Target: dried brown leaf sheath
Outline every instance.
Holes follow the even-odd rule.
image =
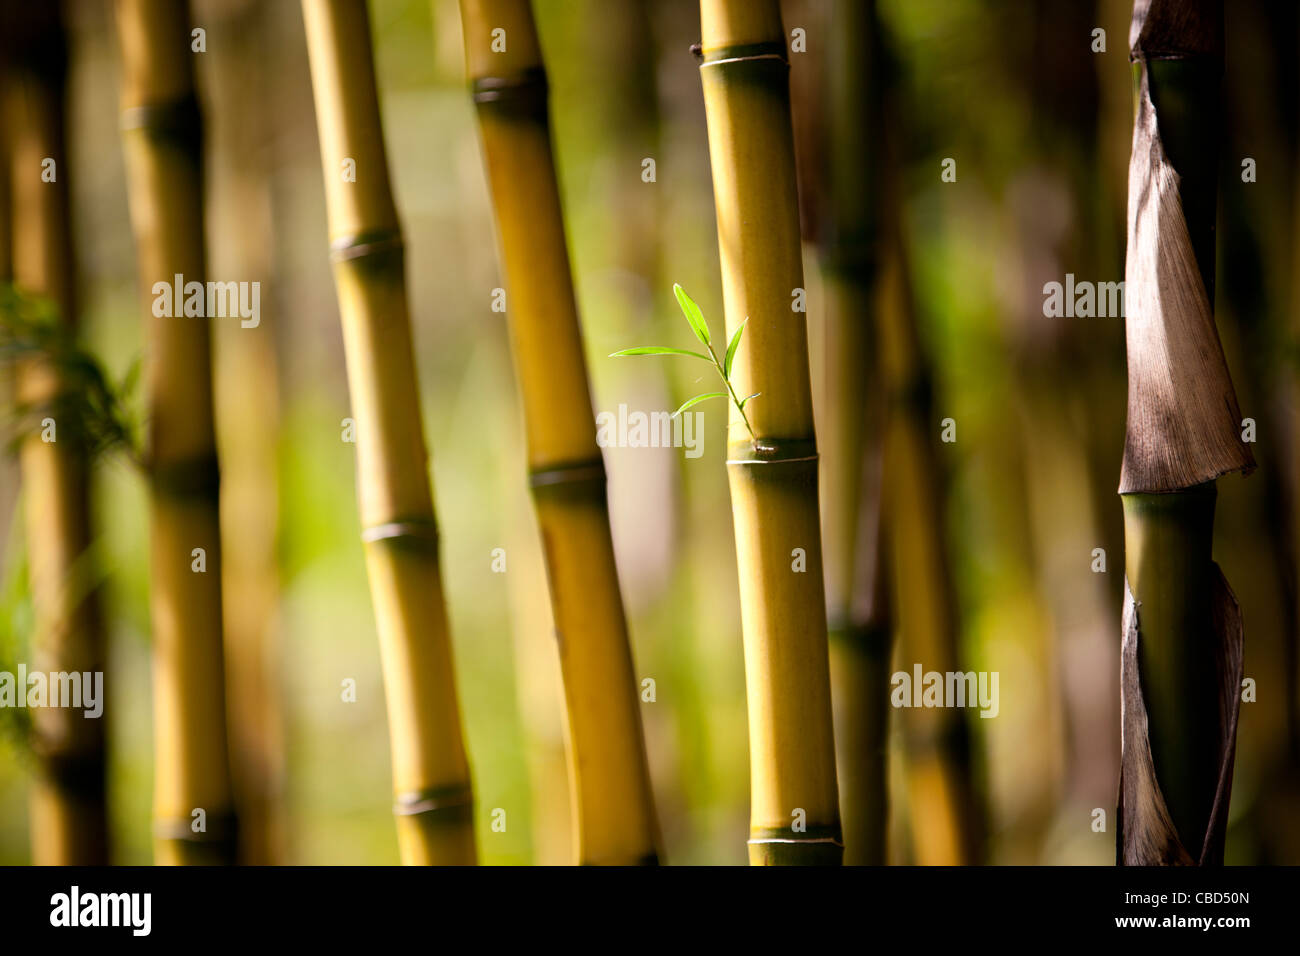
[[[1212,560],[1216,478],[1233,471],[1250,472],[1256,463],[1239,434],[1241,416],[1213,318],[1217,113],[1223,67],[1223,0],[1136,0],[1131,38],[1137,105],[1130,163],[1126,301],[1129,387],[1127,432],[1120,487],[1125,517],[1125,601],[1122,654],[1122,748],[1117,862],[1128,865],[1221,864],[1236,734],[1243,637],[1240,611],[1218,567]]]
[[[1218,336],[1204,281],[1200,273],[1179,194],[1179,178],[1162,145],[1156,111],[1150,96],[1148,72],[1142,67],[1129,176],[1128,243],[1126,266],[1126,322],[1128,369],[1128,403],[1126,440],[1119,493],[1169,492],[1191,487],[1237,470],[1249,473],[1256,465],[1248,446],[1240,439],[1241,416]]]
[[[1244,634],[1240,608],[1218,566],[1214,564],[1213,622],[1218,656],[1215,662],[1220,678],[1219,711],[1220,739],[1218,783],[1209,822],[1204,834],[1187,834],[1189,842],[1194,835],[1200,842],[1195,860],[1175,829],[1157,778],[1148,735],[1148,718],[1138,667],[1138,646],[1140,638],[1139,609],[1126,581],[1121,666],[1123,763],[1121,767],[1117,837],[1118,863],[1133,865],[1217,865],[1223,862],[1224,843],[1233,770],[1243,668]]]

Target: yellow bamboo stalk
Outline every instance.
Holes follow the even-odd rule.
[[[837,864],[842,856],[832,720],[817,481],[817,456],[808,365],[807,332],[802,315],[790,309],[794,293],[803,283],[785,37],[776,0],[701,0],[701,68],[716,207],[728,339],[749,320],[733,370],[738,395],[762,393],[745,408],[756,439],[740,438],[729,443],[728,468],[737,545],[748,698],[751,772],[750,861],[754,864]],[[739,434],[740,415],[732,408],[733,435]]]
[[[148,332],[146,465],[148,473],[151,542],[155,761],[155,860],[163,864],[230,863],[235,859],[235,826],[228,758],[225,707],[219,514],[219,473],[215,442],[208,319],[175,315],[155,315],[154,283],[205,281],[201,121],[194,86],[188,4],[165,0],[117,0],[117,21],[122,63],[123,134],[130,204]]]
[[[501,256],[507,287],[507,314],[524,412],[531,486],[544,547],[565,692],[577,859],[584,864],[657,863],[658,834],[631,652],[614,559],[605,490],[605,466],[595,439],[595,428],[550,139],[544,65],[528,0],[461,0],[467,60],[496,215]]]
[[[25,361],[17,373],[16,398],[54,421],[53,441],[46,441],[40,426],[23,440],[19,459],[24,488],[35,623],[33,644],[34,668],[46,672],[104,673],[105,648],[96,577],[91,556],[90,472],[87,449],[74,417],[62,415],[70,387],[62,371],[46,358]],[[22,292],[47,299],[54,305],[59,321],[70,329],[76,326],[75,282],[64,132],[65,40],[57,3],[7,14],[4,25],[12,51],[6,102],[12,133],[11,154],[13,235],[20,237],[12,249],[13,280]],[[30,798],[32,859],[37,865],[102,865],[108,862],[108,826],[105,787],[106,758],[104,718],[87,718],[80,709],[45,707],[34,712],[34,742],[39,769]]]
[[[446,610],[439,571],[437,537],[406,296],[403,243],[390,187],[373,67],[370,27],[365,0],[302,0],[319,133],[335,279],[342,321],[352,408],[357,427],[358,495],[365,551],[382,657],[390,733],[398,840],[403,864],[473,864],[476,860],[469,767],[462,736]]]
[[[240,543],[226,554],[222,570],[226,597],[225,642],[232,773],[239,826],[239,861],[250,866],[284,862],[284,709],[278,637],[280,579],[277,560],[279,491],[277,449],[280,427],[275,317],[265,315],[254,329],[233,321],[215,328],[215,386],[222,465],[221,512],[224,539]],[[273,212],[270,150],[274,105],[266,96],[268,71],[274,68],[269,28],[274,7],[246,0],[222,0],[218,17],[205,17],[213,142],[210,187],[222,200],[211,209],[214,271],[261,283],[261,303],[275,301],[270,283],[277,232]]]
[[[884,498],[889,501],[889,556],[893,607],[899,634],[899,659],[906,669],[920,663],[926,671],[950,672],[961,671],[955,601],[944,532],[941,469],[936,450],[930,377],[916,332],[905,251],[895,209],[888,209],[877,317],[882,375],[889,407],[884,440],[886,467]],[[973,778],[972,744],[962,708],[908,708],[899,714],[906,750],[905,770],[915,861],[923,865],[960,865],[978,862],[982,852],[982,815]]]

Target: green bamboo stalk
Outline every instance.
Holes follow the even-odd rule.
[[[56,358],[44,356],[25,361],[17,371],[16,396],[20,404],[40,410],[36,418],[54,420],[54,441],[45,441],[41,424],[23,439],[19,456],[25,492],[35,626],[32,648],[36,670],[103,675],[106,649],[96,576],[90,558],[93,530],[90,502],[90,452],[69,406],[78,396]],[[7,9],[0,24],[11,52],[4,88],[9,122],[12,184],[12,234],[21,237],[12,250],[13,279],[20,292],[51,302],[59,322],[74,335],[77,320],[67,161],[64,133],[67,60],[66,41],[58,3]],[[31,798],[32,859],[37,865],[105,865],[109,853],[105,723],[77,709],[46,707],[33,714],[34,747],[39,767]],[[8,220],[1,231],[11,234]]]
[[[1254,460],[1239,434],[1241,417],[1213,320],[1218,101],[1223,64],[1222,0],[1153,0],[1136,4],[1130,37],[1137,104],[1130,174],[1126,295],[1129,398],[1127,433],[1120,487],[1125,517],[1127,595],[1124,612],[1122,674],[1124,727],[1117,854],[1121,864],[1222,863],[1240,697],[1242,628],[1236,601],[1211,556],[1216,478],[1232,471],[1252,471]]]
[[[733,374],[739,395],[761,394],[742,412],[732,405],[733,439],[727,453],[739,571],[749,717],[751,772],[750,861],[754,864],[839,864],[843,855],[835,763],[817,479],[817,453],[808,365],[807,332],[801,314],[791,311],[792,295],[803,283],[785,35],[777,0],[701,0],[701,67],[715,196],[728,342],[745,323],[747,341],[737,354]]]
[[[302,0],[320,140],[329,225],[357,441],[358,496],[367,566],[381,649],[391,739],[396,822],[402,861],[406,864],[472,864],[476,861],[470,774],[462,736],[446,610],[439,569],[437,537],[406,296],[403,241],[389,181],[372,58],[370,25],[365,0]]]
[[[630,646],[615,564],[605,491],[605,467],[598,447],[550,140],[545,69],[528,0],[461,0],[466,55],[496,217],[508,298],[507,315],[524,413],[531,485],[545,552],[564,685],[578,861],[587,864],[657,863],[658,833]]]
[[[205,281],[205,259],[200,112],[195,94],[188,4],[166,0],[117,0],[117,21],[122,63],[122,124],[131,213],[150,348],[146,373],[147,433],[146,465],[149,485],[152,583],[151,606],[154,645],[155,859],[163,864],[234,863],[236,839],[227,746],[225,706],[218,465],[214,429],[209,326],[207,319],[154,314],[154,283]],[[195,549],[203,549],[204,570],[200,571]]]

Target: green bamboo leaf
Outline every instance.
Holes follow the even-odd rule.
[[[726,398],[726,394],[722,392],[714,392],[697,395],[688,400],[679,407],[672,415],[674,419],[686,410],[699,403],[709,399],[718,398]]]
[[[732,337],[727,349],[724,362],[724,374],[729,379],[735,355],[745,326],[749,318],[746,318],[736,330]]]
[[[682,355],[694,357],[710,362],[710,357],[698,352],[669,347],[646,346],[626,349],[611,353],[610,357],[618,357],[642,355]]]
[[[757,393],[754,393],[741,400],[738,404],[738,408],[742,411],[749,400],[762,394],[761,392]]]
[[[679,284],[674,284],[674,291],[680,307],[697,338],[705,345],[709,345],[711,340],[707,324],[698,305],[689,296]]]

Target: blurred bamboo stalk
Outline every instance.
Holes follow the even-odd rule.
[[[12,31],[6,29],[4,38],[0,38],[0,285],[12,282],[11,203],[10,163],[13,137],[5,103],[6,90],[11,82],[9,39]],[[6,543],[10,540],[9,531],[14,514],[19,485],[19,473],[17,463],[9,456],[0,454],[0,580],[4,580],[8,572]],[[9,405],[13,403],[14,387],[12,369],[0,366],[0,404]]]
[[[277,653],[280,580],[277,556],[280,487],[277,454],[280,426],[276,323],[260,315],[258,327],[246,328],[235,322],[215,329],[215,386],[222,465],[221,510],[223,539],[240,543],[226,554],[222,569],[225,592],[228,717],[230,722],[232,775],[239,825],[239,862],[252,865],[283,863],[286,839],[283,812],[285,730]],[[275,222],[272,209],[271,156],[273,107],[266,97],[271,7],[253,0],[210,0],[198,9],[207,26],[213,141],[212,189],[223,200],[212,208],[214,270],[261,284],[260,301],[264,308],[275,296],[266,279],[274,273]]]
[[[156,282],[205,281],[201,120],[194,86],[188,4],[161,0],[117,0],[117,24],[122,57],[123,134],[130,204],[150,346],[146,376],[147,432],[146,451],[150,504],[154,673],[155,791],[155,858],[162,864],[233,863],[236,837],[226,731],[219,510],[219,470],[215,446],[209,320],[154,314],[152,289]]]
[[[74,414],[65,414],[72,399],[64,372],[46,357],[25,360],[16,373],[16,400],[54,421],[54,439],[46,441],[40,427],[23,439],[20,453],[35,622],[32,652],[37,670],[103,675],[106,653],[97,577],[93,556],[89,453]],[[67,157],[64,140],[67,45],[58,2],[6,10],[1,23],[10,52],[5,87],[12,188],[4,191],[12,197],[12,275],[20,291],[52,301],[59,321],[72,331],[77,323]],[[106,794],[106,738],[104,718],[90,718],[76,708],[43,707],[33,712],[34,747],[39,767],[31,796],[32,859],[36,865],[103,865],[108,862],[109,846]],[[11,234],[8,221],[0,232]]]
[[[874,324],[878,235],[880,111],[880,70],[875,3],[837,1],[830,3],[826,66],[809,98],[823,100],[826,116],[822,134],[813,141],[825,151],[824,163],[800,155],[801,202],[818,210],[812,219],[823,280],[824,318],[824,401],[820,411],[822,520],[838,779],[846,865],[880,865],[886,862],[888,697],[892,623],[888,603],[882,499],[883,397],[875,355]]]
[[[357,425],[358,493],[366,558],[382,654],[390,730],[398,839],[403,864],[472,864],[476,861],[469,768],[462,735],[446,609],[439,570],[437,537],[405,287],[404,246],[390,186],[374,73],[366,0],[302,0],[318,125],[334,271],[342,322],[353,413]]]
[[[13,30],[6,29],[0,36],[0,285],[12,282],[12,212],[10,170],[13,134],[5,105],[6,89],[12,82],[10,40]],[[11,549],[5,547],[11,539],[11,527],[17,513],[17,500],[20,488],[20,471],[18,463],[12,455],[0,455],[0,581],[7,580],[10,572],[9,561]],[[15,399],[14,369],[7,363],[0,363],[0,405],[11,406]]]
[[[901,188],[895,146],[885,141],[890,154],[884,158],[881,250],[876,336],[886,406],[883,454],[886,463],[883,496],[889,503],[887,560],[899,643],[897,655],[905,670],[915,665],[941,673],[962,672],[956,600],[945,532],[944,470],[937,451],[932,374],[918,334],[898,193]],[[905,772],[914,859],[920,865],[965,865],[982,861],[984,814],[974,775],[973,747],[964,708],[912,708],[899,715],[905,751]],[[885,129],[897,128],[893,103],[885,103]]]
[[[598,446],[550,139],[545,69],[528,0],[461,0],[467,62],[495,210],[508,299],[506,308],[524,412],[531,486],[544,546],[565,692],[578,861],[585,864],[656,864],[658,835],[634,669],[613,551],[605,491],[604,463]]]
[[[701,0],[701,68],[717,218],[728,340],[748,319],[746,341],[736,356],[733,374],[740,395],[761,394],[746,407],[755,438],[730,441],[727,461],[737,547],[748,697],[751,773],[750,862],[756,864],[839,864],[843,856],[835,763],[817,479],[817,459],[805,322],[791,307],[803,280],[785,37],[777,0]],[[732,406],[732,426],[741,424],[739,412]]]
[[[1129,410],[1120,490],[1125,518],[1127,586],[1123,624],[1122,686],[1124,723],[1117,856],[1122,865],[1222,863],[1240,699],[1243,634],[1238,604],[1211,555],[1217,478],[1233,471],[1253,471],[1254,459],[1240,435],[1241,417],[1213,318],[1219,101],[1223,64],[1223,0],[1142,0],[1135,4],[1130,37],[1137,103],[1130,171],[1126,285]]]

